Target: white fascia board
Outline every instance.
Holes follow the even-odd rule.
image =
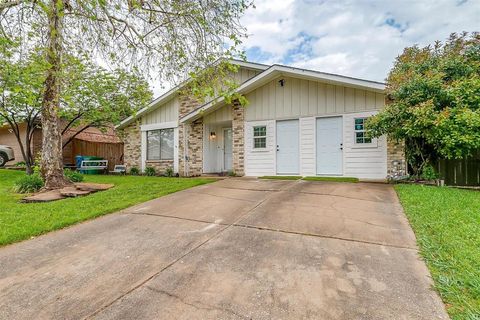
[[[147,131],[163,129],[177,128],[178,126],[178,121],[172,121],[170,122],[157,123],[151,124],[141,125],[140,128],[141,131]]]
[[[317,71],[285,66],[281,65],[273,65],[272,68],[276,70],[285,75],[319,81],[340,85],[350,87],[355,87],[361,89],[376,91],[382,93],[385,89],[385,84],[380,82],[373,81],[361,79],[345,76],[340,75],[321,72]]]
[[[259,70],[265,70],[269,68],[271,66],[269,65],[268,65],[257,63],[239,60],[231,60],[231,63],[245,68]]]

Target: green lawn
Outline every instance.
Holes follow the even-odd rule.
[[[346,182],[355,183],[359,181],[359,179],[358,178],[350,177],[330,177],[314,176],[310,176],[312,177],[307,177],[303,178],[303,180],[310,181],[319,181],[338,182]]]
[[[300,180],[300,179],[308,181],[319,181],[338,182],[350,182],[355,183],[359,181],[359,179],[358,178],[348,177],[332,177],[312,176],[308,177],[296,176],[284,176],[278,175],[280,176],[263,176],[259,177],[259,179],[263,179],[284,180]]]
[[[66,199],[48,203],[18,203],[24,195],[14,194],[12,190],[13,182],[25,173],[18,171],[0,170],[0,246],[22,240],[71,225],[75,223],[117,211],[126,207],[184,189],[214,181],[210,179],[196,178],[174,178],[127,176],[85,175],[85,182],[108,183],[113,183],[115,187],[107,191],[100,192],[83,197]]]
[[[407,216],[415,232],[421,252],[433,277],[435,285],[443,300],[452,319],[480,319],[480,191],[463,190],[451,188],[443,188],[413,185],[396,185],[396,189]]]
[[[281,180],[297,180],[302,179],[302,176],[261,176],[263,177],[259,177],[259,179],[264,179]]]

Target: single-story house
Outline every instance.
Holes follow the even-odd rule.
[[[101,130],[93,127],[90,127],[77,134],[79,128],[72,128],[67,130],[62,137],[66,142],[70,137],[74,137],[63,149],[63,160],[65,165],[75,165],[75,155],[85,155],[101,157],[109,161],[109,168],[111,171],[116,164],[123,164],[123,142],[117,135],[113,127],[110,127],[105,130]],[[20,145],[17,140],[12,130],[9,125],[0,126],[0,144],[7,145],[13,148],[15,156],[15,160],[6,163],[7,167],[16,163],[25,161],[21,151]],[[34,130],[31,142],[32,153],[36,156],[41,151],[42,145],[42,131],[39,123]],[[25,146],[26,127],[26,123],[19,123],[19,130]]]
[[[280,65],[269,65],[240,61],[232,61],[239,66],[239,71],[233,76],[239,84],[237,91],[245,96],[249,102],[248,106],[229,105],[221,98],[201,104],[194,100],[179,95],[179,87],[174,88],[159,97],[135,115],[124,120],[117,128],[124,130],[124,156],[127,167],[137,167],[143,171],[149,165],[161,171],[169,167],[182,176],[193,176],[231,171],[237,175],[258,176],[270,175],[335,176],[357,177],[364,180],[382,180],[405,169],[403,148],[383,137],[372,139],[365,136],[364,120],[385,107],[385,87],[384,83]]]

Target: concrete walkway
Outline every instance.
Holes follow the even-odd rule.
[[[107,216],[34,239],[0,249],[0,319],[448,319],[443,304],[431,287],[432,283],[424,263],[418,258],[415,239],[391,186],[361,183],[356,184],[295,181],[272,181],[241,178],[229,179],[183,191],[130,208],[120,213]]]

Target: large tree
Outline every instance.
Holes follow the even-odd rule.
[[[407,160],[416,175],[420,174],[425,165],[433,162],[439,158],[456,159],[470,156],[480,149],[480,35],[477,33],[452,34],[444,44],[440,42],[421,48],[417,46],[409,47],[398,57],[387,79],[387,93],[389,102],[383,111],[369,120],[367,124],[372,136],[388,135],[393,139],[405,141]]]
[[[250,4],[243,0],[65,0],[0,0],[0,31],[6,37],[19,39],[23,47],[42,47],[45,51],[44,59],[47,66],[42,101],[41,117],[43,134],[43,146],[41,167],[47,189],[60,187],[68,183],[63,176],[61,151],[62,147],[61,133],[58,126],[58,119],[62,94],[62,60],[66,54],[73,56],[85,56],[89,59],[120,65],[137,67],[145,72],[155,73],[163,79],[173,80],[185,77],[189,71],[207,66],[220,58],[228,58],[236,54],[236,48],[244,34],[244,30],[239,23],[239,18]],[[208,83],[201,83],[207,87]]]
[[[61,118],[60,127],[63,139],[62,148],[67,145],[81,132],[91,127],[103,128],[115,123],[128,116],[148,103],[152,96],[145,79],[134,73],[119,69],[110,72],[101,67],[75,57],[66,56],[62,68],[62,95],[59,112]],[[0,104],[0,123],[7,122],[16,137],[25,162],[28,175],[32,173],[32,169],[36,155],[32,153],[32,140],[35,130],[40,127],[43,93],[47,66],[43,62],[42,53],[37,50],[25,53],[21,52],[19,44],[0,37]],[[19,128],[25,127],[24,131]]]

